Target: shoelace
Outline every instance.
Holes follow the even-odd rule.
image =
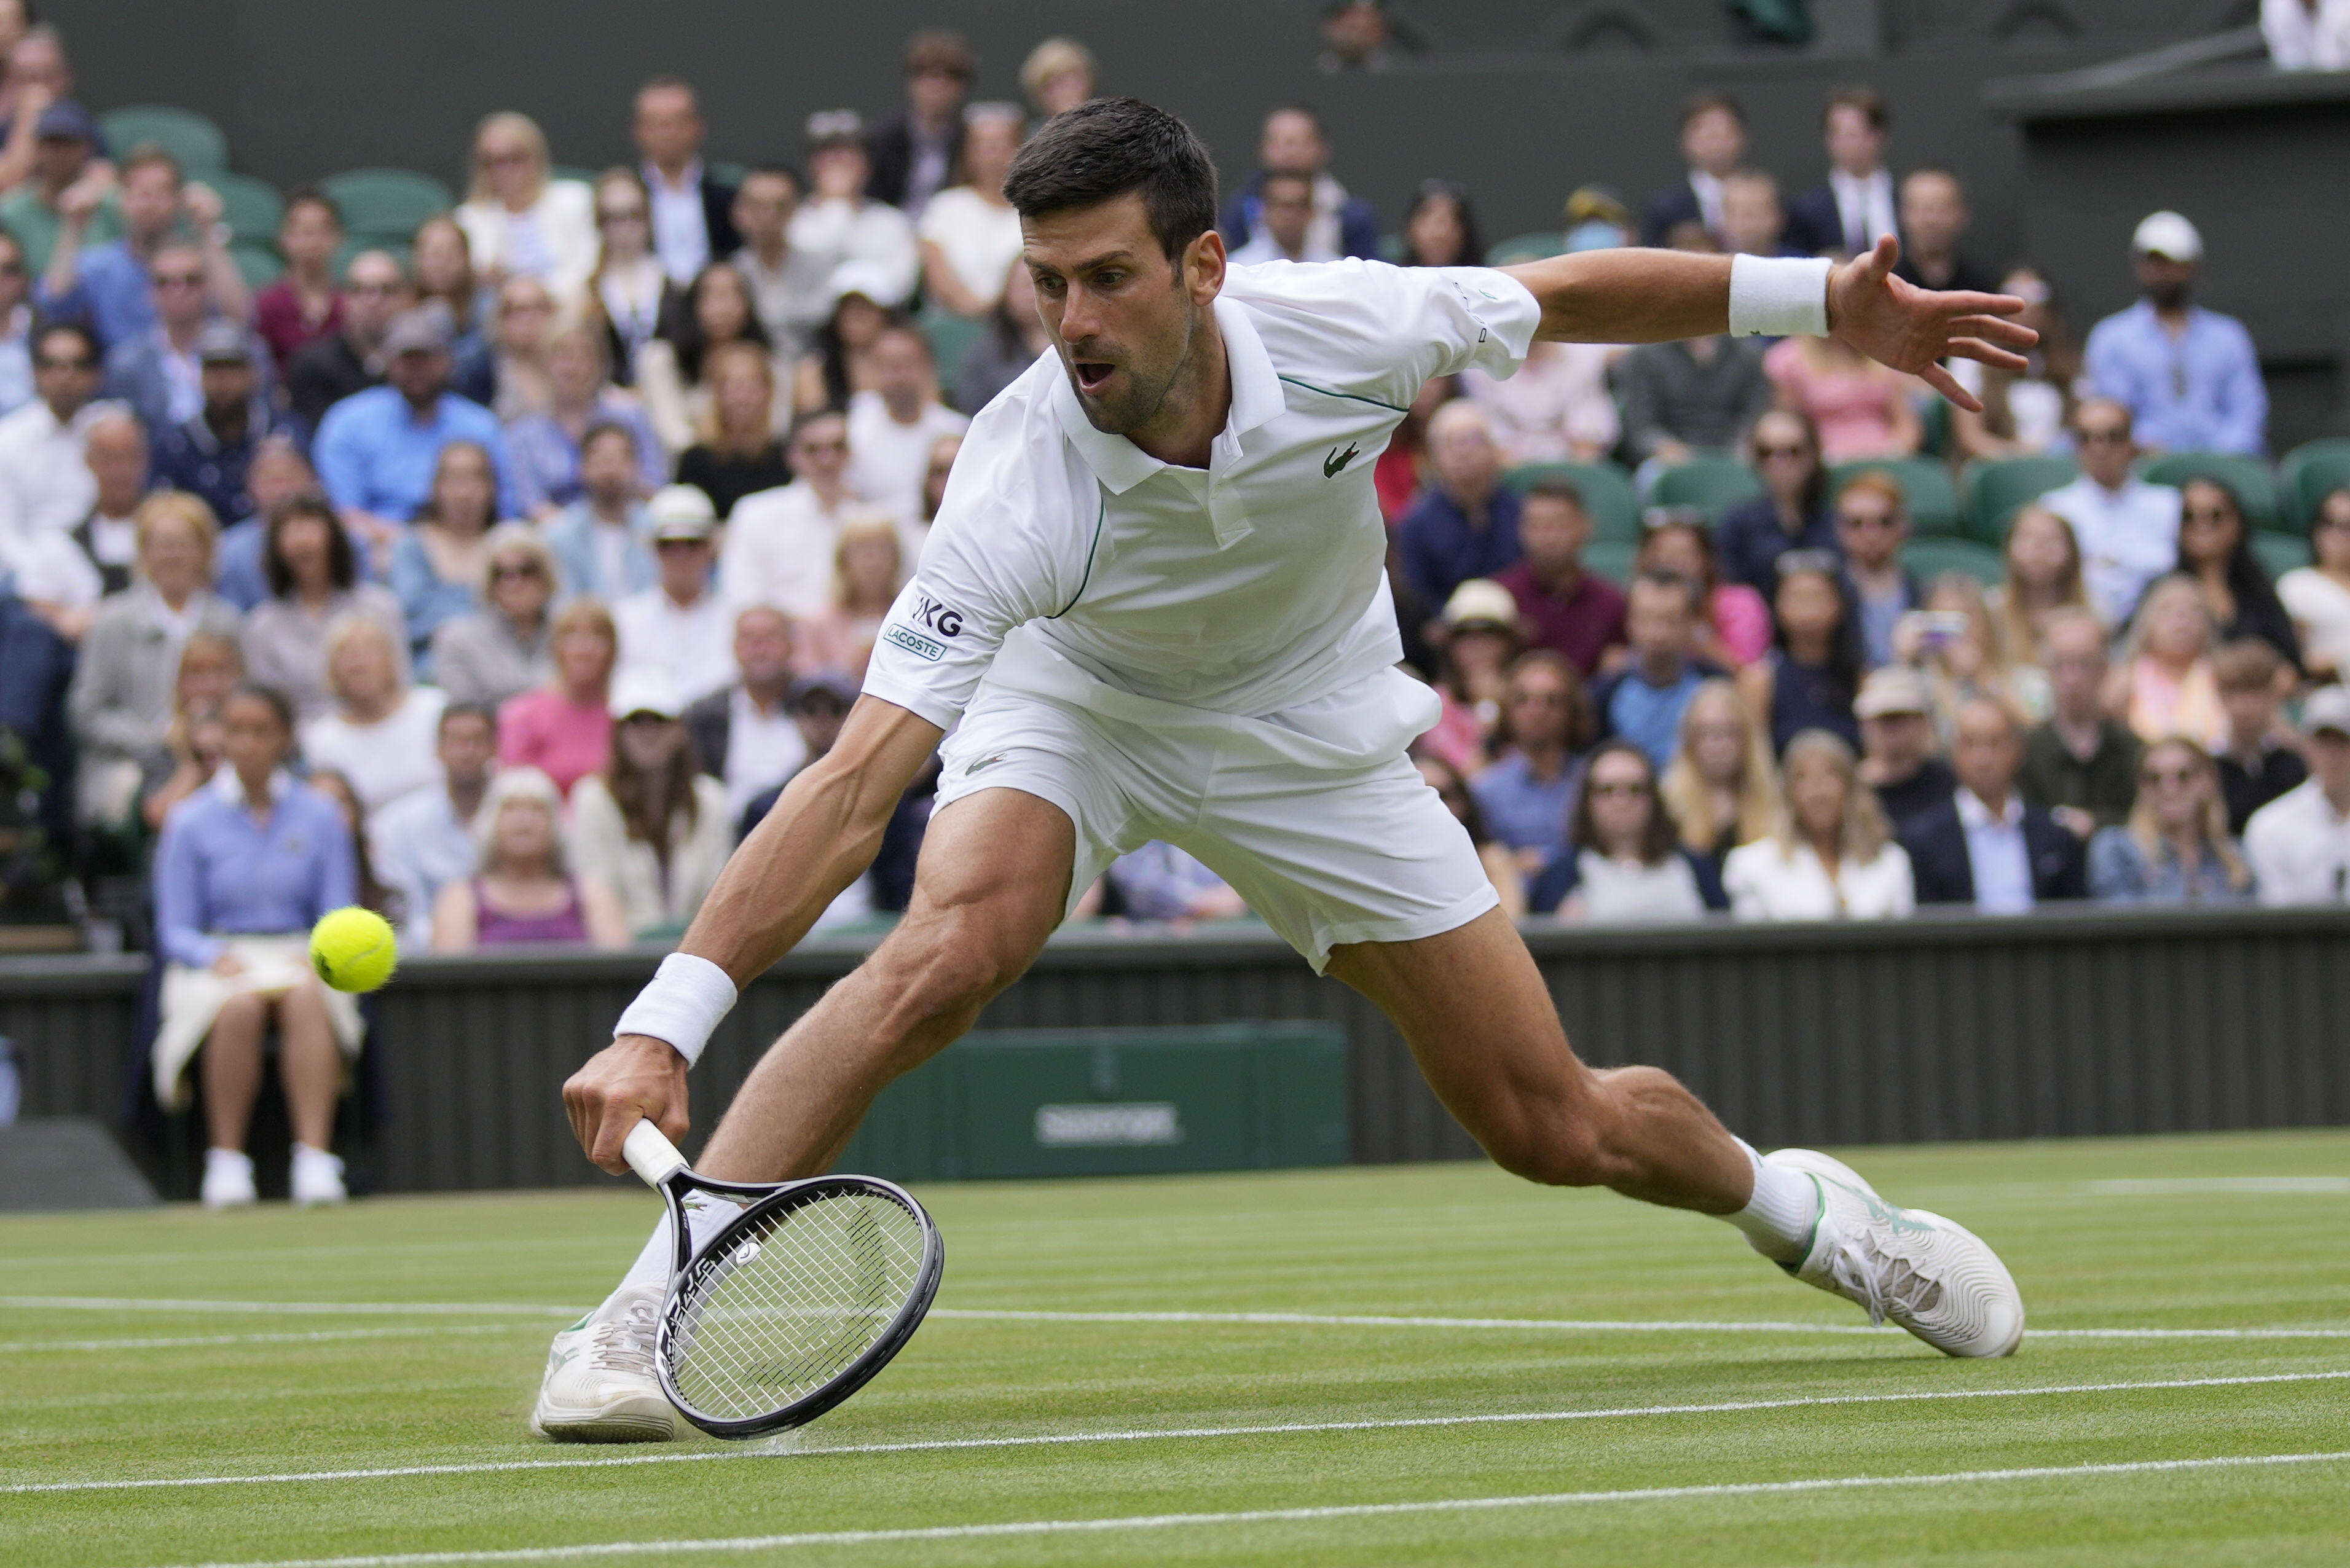
[[[1911,1318],[1938,1305],[1941,1298],[1940,1284],[1918,1272],[1908,1259],[1887,1257],[1866,1233],[1858,1237],[1839,1237],[1827,1266],[1830,1276],[1845,1293],[1866,1306],[1872,1326],[1881,1326],[1889,1311],[1896,1309]]]
[[[655,1307],[651,1300],[640,1299],[631,1303],[620,1318],[598,1324],[591,1334],[590,1365],[597,1370],[613,1371],[648,1377],[653,1376],[652,1356],[655,1336]]]

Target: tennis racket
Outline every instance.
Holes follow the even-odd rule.
[[[806,1424],[846,1400],[890,1361],[910,1338],[932,1303],[943,1270],[943,1241],[929,1216],[911,1196],[892,1183],[861,1176],[832,1175],[778,1184],[733,1184],[698,1175],[650,1120],[640,1120],[623,1143],[627,1163],[665,1199],[676,1241],[674,1270],[659,1320],[654,1357],[660,1385],[681,1415],[715,1438],[743,1438]],[[742,1206],[741,1212],[696,1250],[683,1204],[696,1191]]]

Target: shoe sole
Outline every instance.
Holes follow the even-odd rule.
[[[528,1427],[533,1433],[556,1442],[629,1443],[672,1440],[676,1432],[676,1415],[666,1401],[639,1397],[618,1401],[608,1407],[577,1409],[538,1407],[534,1413]]]

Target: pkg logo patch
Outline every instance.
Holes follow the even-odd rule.
[[[942,659],[946,650],[944,645],[900,625],[893,623],[885,628],[882,637],[883,641],[889,643],[929,661],[936,662]]]

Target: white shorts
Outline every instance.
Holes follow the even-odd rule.
[[[1458,929],[1499,904],[1466,832],[1399,748],[1382,759],[1340,767],[1315,765],[1261,743],[1246,720],[1222,736],[1130,721],[989,685],[942,747],[938,808],[985,789],[1010,787],[1059,805],[1076,826],[1076,856],[1069,897],[1072,907],[1115,857],[1158,838],[1194,855],[1234,888],[1253,910],[1322,972],[1334,945],[1411,940]]]

